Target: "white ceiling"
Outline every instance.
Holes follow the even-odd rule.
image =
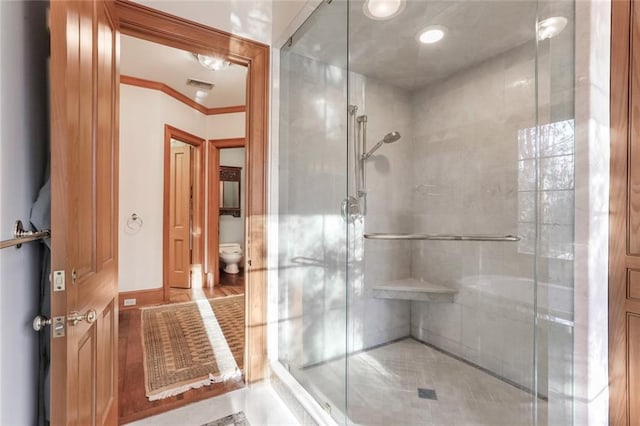
[[[486,0],[442,1],[408,0],[405,9],[397,17],[384,21],[378,21],[367,18],[362,11],[364,0],[351,0],[348,28],[346,22],[346,3],[338,2],[323,4],[302,30],[294,36],[293,51],[322,61],[341,66],[346,64],[346,41],[349,34],[349,70],[385,81],[402,88],[413,89],[421,87],[535,39],[536,2],[529,0],[497,1]],[[420,45],[415,38],[419,31],[430,25],[443,25],[448,29],[445,38],[436,44]],[[568,27],[564,32],[571,33]]]
[[[245,105],[246,91],[246,77],[247,69],[242,66],[234,65],[223,70],[215,71],[210,71],[202,67],[192,53],[125,35],[121,35],[121,50],[120,67],[121,74],[143,79],[161,82],[167,85],[192,99],[196,101],[196,93],[199,89],[186,85],[187,78],[192,78],[209,82],[215,84],[214,88],[203,98],[197,101],[207,108],[218,107]]]

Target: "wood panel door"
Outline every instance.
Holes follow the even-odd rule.
[[[192,209],[193,191],[192,178],[193,162],[192,149],[189,145],[171,146],[170,168],[169,213],[169,283],[170,287],[190,288],[190,275],[192,260],[191,252],[192,242]]]
[[[640,2],[625,0],[614,0],[612,4],[611,85],[611,151],[610,204],[609,303],[609,364],[610,386],[610,425],[640,425]]]
[[[118,315],[117,292],[117,188],[118,118],[117,111],[119,38],[113,4],[103,0],[69,2],[53,0],[50,7],[51,53],[51,179],[52,201],[52,256],[53,285],[52,304],[51,397],[52,425],[117,424],[117,321]]]

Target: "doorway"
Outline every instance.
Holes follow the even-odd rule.
[[[205,169],[204,140],[196,136],[166,124],[164,146],[164,164],[163,249],[164,301],[170,300],[170,288],[190,289],[194,287],[201,288],[204,274],[204,197],[205,193],[204,176]]]
[[[264,377],[265,355],[266,280],[264,252],[265,202],[266,107],[268,47],[244,40],[133,4],[121,1],[118,6],[121,29],[121,100],[135,92],[147,91],[145,103],[135,94],[136,106],[120,113],[122,121],[139,119],[139,112],[144,107],[145,115],[133,137],[120,139],[121,146],[136,146],[159,126],[149,124],[148,117],[160,109],[160,99],[171,105],[158,115],[164,117],[164,140],[161,166],[162,176],[161,233],[150,232],[158,211],[150,208],[146,212],[135,210],[151,238],[156,238],[162,248],[160,286],[139,272],[151,262],[146,251],[136,246],[139,262],[126,261],[134,264],[138,285],[146,279],[148,289],[139,290],[135,310],[142,305],[162,305],[163,310],[195,302],[202,317],[213,314],[225,343],[222,348],[233,356],[230,361],[243,373],[227,379],[229,371],[220,368],[220,382],[153,401],[138,384],[134,393],[123,381],[144,380],[141,362],[144,347],[143,311],[124,310],[124,302],[120,304],[120,352],[127,358],[120,361],[120,422],[131,421],[233,390]],[[210,156],[210,140],[230,136],[255,141],[245,149],[242,177],[237,186],[246,189],[233,197],[242,211],[242,236],[232,240],[242,246],[242,259],[237,266],[245,285],[219,285],[219,222],[212,223],[211,216],[220,214],[220,188],[210,184],[219,178],[220,169]],[[174,82],[155,79],[126,66],[127,42],[146,43],[141,52],[160,47],[181,51],[174,59],[190,63],[194,68]],[[217,104],[209,102],[229,86],[224,80],[212,81],[224,72],[217,70],[197,75],[212,56],[232,73],[242,69],[243,100],[236,103]],[[120,158],[142,179],[158,167],[156,158],[139,151],[137,162],[126,156]],[[136,198],[129,199],[129,208],[121,202],[120,211],[123,218],[133,213],[135,204],[158,193],[152,187],[134,184],[140,187]],[[218,301],[229,302],[231,315],[223,316],[217,311]],[[127,235],[120,241],[135,246],[138,235]],[[123,294],[121,287],[120,301],[135,298],[136,289]],[[228,328],[237,327],[240,321],[241,333],[227,333]],[[150,68],[166,70],[171,64],[159,64]],[[228,134],[229,128],[241,129],[241,134]],[[134,280],[121,279],[119,285],[127,285]],[[134,180],[121,178],[121,182],[131,185]],[[186,80],[192,91],[182,88]],[[227,189],[227,199],[231,194],[231,184]],[[252,235],[251,246],[244,243]]]
[[[212,170],[209,176],[212,200],[217,200],[219,208],[210,209],[209,215],[211,247],[223,249],[220,244],[230,244],[240,239],[245,240],[244,231],[246,227],[246,207],[242,205],[246,199],[246,171],[246,159],[245,138],[210,139],[208,156]],[[230,272],[226,265],[220,261],[222,256],[212,256],[211,261],[214,283],[220,283],[223,289],[230,285],[244,284],[244,267],[236,273]],[[229,196],[229,192],[233,192],[236,185],[238,189],[238,197]],[[233,200],[237,199],[239,201],[237,207]]]
[[[211,274],[204,255],[206,249],[218,254],[218,244],[211,245],[212,235],[204,220],[210,210],[218,212],[221,208],[205,177],[218,171],[207,156],[207,138],[220,134],[221,129],[245,136],[246,67],[228,63],[211,70],[190,52],[124,34],[121,38],[120,133],[121,182],[120,209],[123,218],[137,216],[138,226],[132,224],[121,231],[120,292],[126,292],[129,305],[124,306],[119,315],[122,346],[120,352],[120,420],[125,422],[170,409],[186,401],[196,401],[244,386],[244,286],[225,286],[226,292],[221,292],[219,282],[205,282],[204,277]],[[238,214],[244,207],[239,179],[226,187],[225,198],[232,200]],[[143,291],[162,292],[159,306],[139,300],[137,296]],[[239,234],[234,240],[238,247],[246,247],[242,223]],[[137,115],[140,104],[150,105],[142,118]],[[227,112],[220,109],[241,106],[243,111]],[[153,255],[159,239],[163,250]],[[175,353],[183,354],[176,360]]]

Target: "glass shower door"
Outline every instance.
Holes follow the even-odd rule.
[[[335,0],[323,2],[281,51],[278,173],[278,360],[339,424],[389,425],[460,424],[522,425],[570,425],[573,420],[574,166],[574,1],[497,1]]]
[[[347,1],[323,2],[280,51],[280,120],[278,155],[278,360],[338,423],[345,424],[346,384],[345,357],[346,353],[347,225],[341,213],[341,205],[347,194],[347,141],[348,127],[347,104],[348,75],[347,46]]]

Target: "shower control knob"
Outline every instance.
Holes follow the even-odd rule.
[[[360,204],[358,199],[352,196],[350,196],[342,201],[341,206],[341,214],[344,220],[351,223],[360,216]]]

